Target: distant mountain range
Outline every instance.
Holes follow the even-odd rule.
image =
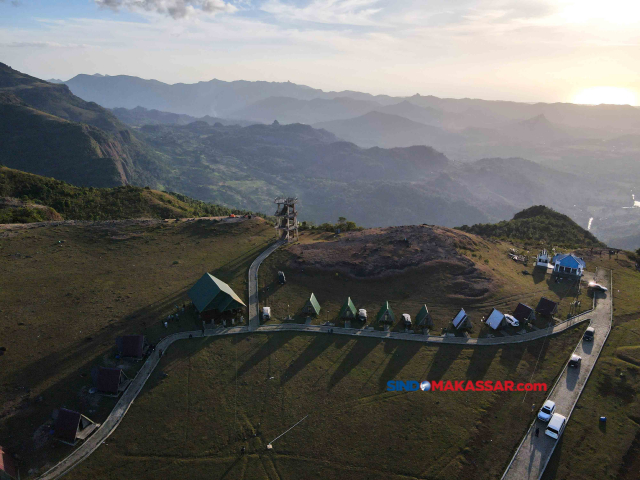
[[[469,225],[509,219],[519,210],[542,203],[570,216],[584,227],[592,216],[593,232],[605,240],[609,230],[621,238],[635,233],[631,209],[626,209],[634,164],[611,172],[612,158],[601,166],[603,155],[615,156],[620,149],[633,158],[635,133],[618,137],[617,143],[579,136],[580,127],[559,123],[549,113],[535,113],[533,105],[469,100],[453,100],[418,96],[404,99],[347,92],[324,92],[288,83],[204,81],[200,84],[175,86],[129,77],[77,76],[65,85],[48,83],[0,65],[0,162],[13,168],[49,176],[83,186],[139,185],[179,192],[194,198],[236,208],[272,213],[273,198],[281,194],[298,194],[303,219],[323,223],[344,216],[366,227],[426,223],[448,226]],[[564,168],[564,161],[542,165],[510,154],[522,145],[544,145],[544,151],[560,155],[559,141],[569,151],[585,152],[576,146],[588,144],[598,155],[592,159],[574,158],[586,167]],[[270,108],[294,120],[296,115],[316,118],[345,117],[311,125],[270,120]],[[70,93],[79,86],[104,100],[113,112]],[[467,163],[451,160],[446,151],[468,152]],[[163,102],[191,112],[153,110]],[[462,128],[471,117],[478,119],[487,114],[487,122]],[[504,151],[505,155],[478,160],[483,152]],[[529,116],[511,118],[515,111]],[[597,167],[608,174],[593,174]],[[482,140],[467,140],[481,134]]]

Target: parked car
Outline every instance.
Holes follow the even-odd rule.
[[[270,307],[263,307],[262,316],[264,321],[266,321],[270,320],[270,315],[271,311]]]
[[[402,313],[403,322],[405,326],[406,327],[410,327],[412,323],[411,318],[409,314],[404,313],[403,315]]]
[[[548,422],[554,413],[556,404],[551,400],[547,400],[543,405],[538,414],[538,419],[545,422]]]
[[[594,340],[595,330],[593,327],[588,327],[585,332],[583,338],[584,341],[592,341]]]
[[[357,319],[362,322],[366,322],[367,320],[367,311],[364,309],[360,309],[358,310]]]
[[[576,367],[580,366],[581,362],[581,357],[575,354],[574,353],[571,357],[571,358],[568,365],[570,367]]]
[[[592,281],[588,283],[588,288],[592,289],[606,292],[608,289],[602,285],[593,281]]]
[[[506,321],[512,326],[517,327],[519,326],[519,321],[513,316],[509,314],[505,314],[504,316]]]
[[[284,272],[280,271],[278,271],[278,281],[280,285],[284,285],[286,282],[286,280]]]
[[[566,417],[558,413],[554,413],[551,417],[546,429],[545,434],[550,437],[557,440],[561,435],[566,425]]]

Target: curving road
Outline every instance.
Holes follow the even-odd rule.
[[[240,334],[253,332],[264,333],[283,331],[292,331],[316,333],[327,333],[331,327],[333,334],[372,338],[402,340],[444,344],[462,344],[472,346],[510,344],[531,341],[561,332],[581,322],[588,320],[587,315],[591,312],[585,312],[579,316],[550,328],[524,334],[505,337],[483,338],[448,337],[357,329],[311,325],[289,324],[259,325],[258,306],[258,270],[260,263],[285,242],[278,241],[261,253],[250,266],[248,282],[249,296],[249,325],[205,330],[205,336],[218,336]],[[144,386],[149,377],[159,362],[159,350],[166,351],[175,341],[203,336],[201,330],[196,330],[171,334],[157,343],[155,352],[148,358],[103,424],[90,437],[68,456],[37,479],[40,480],[54,480],[60,478],[89,456],[113,433]]]
[[[574,353],[582,358],[581,365],[577,368],[570,368],[566,366],[548,395],[548,399],[556,401],[556,412],[565,416],[568,422],[575,406],[594,367],[610,331],[612,323],[612,302],[611,295],[607,293],[597,292],[595,309],[591,313],[591,326],[595,328],[594,342],[579,342]],[[503,475],[502,480],[538,480],[542,475],[553,453],[558,442],[543,434],[547,424],[535,418]],[[612,272],[602,271],[599,275],[596,271],[597,280],[612,290]],[[535,431],[539,427],[539,436],[535,437]],[[585,276],[590,280],[588,272]]]

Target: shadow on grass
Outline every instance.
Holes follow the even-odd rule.
[[[525,352],[525,348],[520,345],[509,345],[501,348],[499,363],[506,368],[509,373],[515,372],[517,368],[521,361],[523,357]],[[549,341],[544,343],[548,345]],[[546,353],[546,347],[545,350]]]
[[[393,342],[397,345],[391,353],[391,357],[384,370],[379,378],[379,388],[382,392],[386,390],[387,381],[391,380],[395,380],[397,376],[402,370],[420,350],[424,345],[420,342]]]
[[[545,280],[546,274],[547,269],[543,267],[534,267],[533,270],[532,277],[535,285],[541,283]]]
[[[553,480],[558,478],[558,468],[562,462],[563,454],[563,443],[564,435],[562,435],[558,441],[553,454],[548,463],[540,480]]]
[[[430,381],[435,380],[441,380],[443,376],[458,357],[465,347],[460,345],[443,345],[438,347],[438,349],[434,356],[432,363],[426,378]]]
[[[269,359],[272,354],[276,352],[292,339],[293,335],[282,333],[272,335],[268,335],[267,341],[258,348],[243,364],[238,370],[238,377],[242,377],[246,373],[264,360]],[[271,375],[271,365],[269,361],[267,372],[267,377]]]
[[[340,382],[345,377],[370,353],[375,349],[379,342],[373,339],[363,339],[354,340],[354,345],[345,356],[340,364],[334,372],[329,381],[328,388],[330,390]]]
[[[292,362],[281,376],[281,385],[283,385],[290,380],[310,363],[323,353],[330,345],[336,342],[336,336],[330,335],[316,335],[301,354]]]
[[[466,373],[466,378],[474,381],[484,379],[484,378],[492,363],[498,351],[498,347],[480,348],[476,347],[473,350]]]

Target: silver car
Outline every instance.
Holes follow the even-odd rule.
[[[555,402],[551,400],[547,400],[543,405],[538,414],[538,419],[547,423],[555,411],[556,406]]]

